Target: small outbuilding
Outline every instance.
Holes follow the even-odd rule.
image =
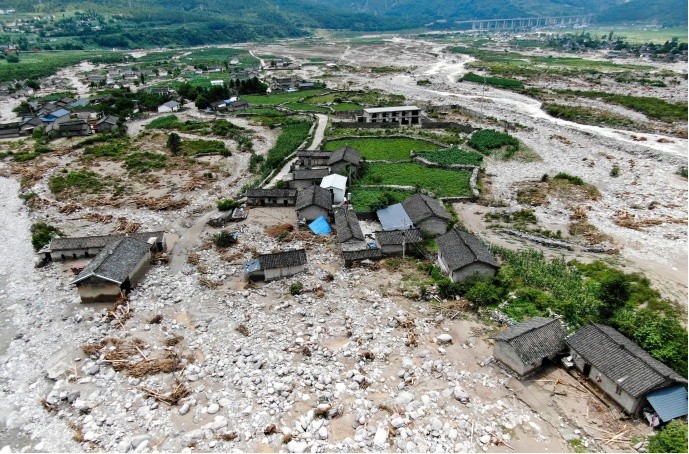
[[[455,228],[443,235],[439,236],[436,240],[438,247],[438,262],[443,271],[455,282],[462,282],[471,276],[477,274],[487,276],[494,276],[499,268],[499,265],[493,255],[483,243],[474,235],[462,231]]]
[[[300,249],[261,255],[253,259],[246,261],[244,266],[246,277],[250,280],[262,280],[269,281],[291,276],[305,271],[307,260],[306,254],[304,249]]]
[[[519,324],[510,327],[491,337],[495,340],[493,354],[494,358],[507,366],[519,376],[525,376],[537,370],[547,361],[554,361],[557,356],[566,352],[565,339],[567,335],[559,319],[555,318],[534,317]]]
[[[332,174],[324,177],[321,182],[320,187],[329,190],[333,195],[333,200],[335,204],[344,202],[345,198],[346,191],[347,185],[347,177],[340,175],[336,174]]]
[[[344,260],[345,267],[351,267],[354,263],[358,262],[379,260],[382,259],[382,253],[380,249],[359,249],[361,250],[342,251],[342,255]]]
[[[361,154],[358,150],[348,147],[343,147],[332,152],[330,156],[327,164],[330,168],[331,173],[336,174],[346,173],[350,177],[356,175],[361,161]]]
[[[570,351],[571,361],[577,369],[623,408],[626,413],[636,416],[643,413],[653,426],[660,424],[661,415],[665,415],[662,422],[687,415],[687,380],[661,362],[657,360],[639,346],[609,325],[591,324],[581,328],[565,339]],[[678,403],[676,399],[685,399]]]
[[[300,221],[311,222],[322,216],[329,220],[333,202],[333,197],[331,192],[318,186],[312,186],[301,191],[297,195],[295,209],[296,207],[297,216]]]
[[[328,162],[332,155],[332,152],[322,151],[302,150],[297,152],[296,156],[296,160],[294,164],[294,169],[308,169],[316,167],[328,167]]]
[[[180,108],[180,103],[176,101],[168,101],[157,108],[158,113],[168,113],[178,111]]]
[[[112,115],[108,115],[98,120],[95,127],[96,132],[101,133],[115,131],[118,127],[119,117]]]
[[[423,242],[423,240],[419,230],[414,228],[403,230],[380,231],[375,233],[376,240],[384,256],[385,255],[399,255],[408,253],[410,249]]]
[[[275,207],[280,206],[294,206],[296,203],[297,193],[297,189],[249,189],[247,192],[247,206],[271,206]]]
[[[89,124],[86,120],[80,119],[73,119],[60,122],[56,122],[56,131],[59,136],[63,137],[86,136],[91,134],[91,129]]]
[[[401,203],[406,213],[413,223],[415,227],[427,232],[435,236],[441,235],[446,232],[449,224],[452,220],[450,215],[442,204],[435,199],[424,194],[416,193]]]
[[[72,283],[76,285],[82,303],[105,302],[113,302],[117,300],[122,292],[128,293],[144,276],[150,265],[150,246],[147,242],[131,237],[126,237],[109,244],[83,269]]]
[[[366,241],[355,212],[345,208],[341,208],[335,212],[335,222],[337,231],[338,241],[340,243],[351,243],[353,242],[358,243]]]
[[[80,258],[86,258],[93,257],[100,253],[106,246],[125,237],[125,235],[105,235],[103,236],[77,237],[56,237],[51,240],[50,244],[42,249],[39,253],[44,255],[44,259],[48,261],[53,261],[76,260]],[[141,232],[130,234],[128,236],[150,244],[150,247],[153,252],[164,252],[167,248],[165,236],[164,232],[160,231],[154,232]]]
[[[401,203],[397,203],[381,209],[377,210],[376,214],[381,224],[384,231],[406,230],[414,227],[412,220],[409,217]]]
[[[290,188],[297,189],[304,189],[319,184],[321,180],[329,174],[329,171],[326,167],[321,169],[314,169],[294,170],[292,174],[292,180],[289,181]]]

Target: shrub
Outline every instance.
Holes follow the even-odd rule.
[[[474,132],[467,143],[474,148],[485,154],[489,153],[491,150],[503,147],[505,146],[514,151],[518,150],[520,145],[518,139],[508,134],[499,132],[492,129],[485,129]]]
[[[300,295],[303,290],[303,284],[299,281],[296,282],[290,285],[290,294],[293,295]]]
[[[479,280],[470,286],[466,292],[465,297],[471,301],[482,305],[495,304],[499,303],[501,300],[501,293],[499,288],[484,280]]]
[[[49,179],[48,185],[50,190],[57,195],[68,189],[76,189],[84,191],[96,192],[102,189],[104,185],[101,176],[94,172],[86,170],[82,170],[80,171],[73,171],[63,176],[54,176]]]
[[[688,170],[687,166],[681,166],[678,171],[677,173],[681,176],[685,178],[689,177],[688,176]]]
[[[181,140],[178,134],[173,132],[169,134],[166,146],[170,151],[172,155],[178,155],[181,150]]]
[[[658,453],[673,452],[680,453],[687,452],[687,424],[679,420],[673,420],[654,435],[649,438],[649,442],[648,451],[652,453]]]
[[[240,206],[240,203],[232,199],[225,199],[217,202],[217,207],[219,211],[229,211]]]
[[[562,180],[566,180],[572,184],[579,186],[583,186],[585,183],[583,179],[577,176],[574,176],[564,172],[561,172],[556,175],[555,175],[554,179]]]
[[[213,241],[216,246],[220,248],[226,248],[231,246],[237,242],[236,234],[227,230],[223,230],[213,236]]]
[[[125,161],[125,168],[131,173],[146,173],[152,170],[166,167],[167,156],[163,154],[150,152],[136,152],[130,154]]]
[[[616,163],[612,168],[610,172],[610,176],[613,177],[618,177],[620,173],[620,168]]]
[[[483,83],[494,86],[505,88],[523,88],[523,85],[521,81],[513,79],[501,78],[486,76],[481,76],[476,74],[471,71],[463,76],[461,80],[470,82],[479,83]]]
[[[32,241],[32,245],[36,251],[40,250],[44,246],[50,243],[51,239],[55,236],[62,233],[55,227],[42,222],[38,222],[31,226]]]

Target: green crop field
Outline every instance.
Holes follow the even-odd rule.
[[[330,107],[335,111],[350,111],[361,110],[364,108],[360,105],[355,103],[351,103],[345,102],[344,103],[334,104]]]
[[[470,180],[471,172],[467,170],[451,170],[427,167],[417,163],[398,163],[394,164],[372,163],[368,165],[365,173],[358,183],[362,185],[389,185],[416,186],[432,192],[438,197],[468,196],[472,194],[470,188]]]
[[[283,105],[288,109],[296,111],[310,112],[327,113],[331,111],[324,107],[319,106],[311,104],[296,102],[291,102]]]
[[[590,28],[586,30],[592,35],[606,35],[612,30],[615,37],[624,37],[629,43],[636,44],[653,43],[662,44],[670,40],[674,37],[678,38],[680,42],[688,43],[688,32],[687,28],[655,28],[651,27],[643,28],[629,28],[616,26],[612,26],[605,28]]]
[[[329,141],[325,143],[324,148],[327,151],[333,151],[346,146],[357,149],[361,152],[363,157],[369,160],[391,160],[395,161],[404,160],[410,160],[410,151],[429,150],[438,150],[440,147],[434,144],[421,140],[402,138],[373,138],[339,139]]]
[[[381,201],[385,199],[385,205],[398,203],[406,199],[412,195],[412,191],[370,188],[354,187],[351,192],[352,198],[351,202],[356,212],[369,212],[381,208]]]
[[[284,92],[275,93],[264,95],[247,95],[242,98],[253,105],[278,105],[290,102],[297,102],[307,97],[320,94],[325,92],[325,90],[307,90],[305,91],[299,91],[290,93]]]
[[[480,166],[484,156],[480,153],[455,148],[453,149],[430,151],[422,151],[417,153],[418,156],[432,162],[440,164],[449,165],[456,164]]]

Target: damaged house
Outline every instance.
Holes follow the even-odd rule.
[[[307,260],[306,254],[304,249],[298,249],[269,254],[264,254],[245,262],[244,267],[245,275],[248,279],[253,281],[262,280],[269,281],[292,276],[305,271]]]
[[[297,194],[297,189],[249,189],[246,196],[247,200],[246,202],[247,206],[271,206],[275,207],[282,206],[293,206],[296,204]]]
[[[333,202],[333,197],[331,192],[318,186],[312,186],[299,192],[296,198],[296,209],[298,220],[310,223],[321,216],[329,220]]]

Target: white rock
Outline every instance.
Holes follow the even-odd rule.
[[[484,444],[484,445],[489,443],[491,439],[491,436],[487,434],[483,434],[479,439],[480,443]]]
[[[397,397],[395,397],[394,402],[396,405],[405,406],[414,400],[414,398],[413,394],[409,392],[404,391],[399,393]]]
[[[446,333],[442,333],[444,334],[440,334],[437,338],[437,342],[440,344],[450,344],[454,341],[453,340],[452,336]]]
[[[208,406],[208,414],[216,414],[219,410],[219,404],[215,403],[213,403]]]
[[[180,407],[179,412],[180,415],[185,415],[189,412],[190,408],[190,407],[189,403],[185,403]]]
[[[374,438],[374,445],[378,447],[385,447],[387,444],[388,434],[388,430],[384,427],[380,426],[376,431]]]
[[[327,427],[321,427],[318,431],[318,435],[321,440],[326,440],[328,437],[328,432],[326,428]]]
[[[396,417],[398,418],[394,418],[391,422],[391,424],[394,428],[398,429],[406,425],[406,423],[405,419],[401,417]]]
[[[290,453],[303,453],[307,451],[308,446],[306,442],[299,442],[295,440],[291,440],[287,445],[287,448]]]
[[[92,431],[87,431],[84,435],[83,437],[85,441],[93,441],[98,439],[100,435]]]

